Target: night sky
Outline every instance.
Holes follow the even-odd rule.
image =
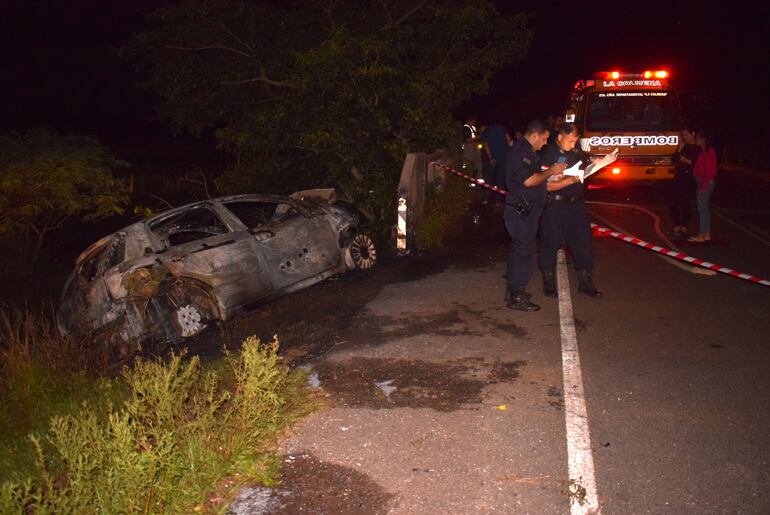
[[[745,128],[752,139],[767,138],[766,119],[770,114],[767,48],[769,11],[767,4],[753,9],[739,8],[686,8],[670,2],[518,2],[511,0],[496,1],[501,12],[534,11],[536,34],[529,60],[519,68],[502,70],[493,82],[490,94],[466,104],[463,109],[476,111],[482,118],[521,123],[533,116],[543,116],[563,110],[571,85],[579,78],[589,78],[592,71],[613,69],[636,70],[663,67],[669,69],[676,85],[707,100],[712,107],[707,114],[710,124],[726,133]],[[110,52],[143,26],[142,13],[161,3],[156,0],[108,1],[87,0],[33,1],[5,0],[0,25],[0,43],[3,47],[0,130],[24,129],[34,124],[98,135],[106,144],[143,140],[170,139],[167,129],[152,122],[152,97],[136,88],[137,79],[129,64],[118,59]],[[733,6],[749,5],[734,1]]]
[[[517,11],[531,4],[537,30],[529,61],[519,70],[501,72],[483,106],[505,113],[526,113],[525,117],[563,109],[566,96],[577,78],[591,78],[592,71],[668,69],[674,86],[707,101],[709,108],[702,121],[720,132],[732,132],[736,129],[748,129],[753,137],[769,135],[763,122],[770,113],[768,98],[770,87],[767,52],[770,33],[770,10],[767,3],[751,8],[744,2],[719,2],[723,7],[709,8],[707,2],[657,2],[641,1],[619,2],[579,1],[522,2],[501,0],[496,2],[501,10]]]

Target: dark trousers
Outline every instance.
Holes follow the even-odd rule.
[[[534,273],[536,263],[536,238],[539,220],[542,210],[542,206],[535,206],[530,214],[523,218],[510,206],[506,205],[504,213],[504,219],[505,225],[511,238],[511,248],[507,264],[507,285],[509,289],[525,288]]]
[[[555,268],[557,261],[557,252],[560,246],[566,243],[573,257],[575,268],[579,270],[593,271],[592,235],[587,212],[583,199],[581,199],[573,202],[565,200],[549,200],[542,215],[538,264],[541,270],[551,270]]]
[[[695,197],[695,181],[690,173],[682,172],[677,172],[673,179],[670,209],[674,226],[680,226],[687,227],[691,220],[693,201]]]
[[[483,173],[483,178],[487,184],[505,189],[504,164],[498,161],[496,165],[487,164],[484,168]],[[490,204],[504,203],[504,197],[500,194],[485,188],[484,201]]]

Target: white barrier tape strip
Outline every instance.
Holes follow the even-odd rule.
[[[586,205],[596,205],[637,210],[646,214],[652,218],[654,222],[655,232],[662,242],[670,248],[679,251],[679,250],[666,236],[661,229],[660,217],[652,211],[639,205],[633,204],[607,202],[593,201],[586,201]],[[618,231],[623,232],[622,228],[607,224],[611,227]],[[592,215],[599,217],[596,213],[592,211]]]
[[[770,286],[770,281],[762,278],[747,274],[738,272],[732,269],[711,263],[685,254],[652,244],[634,237],[591,223],[591,227],[601,233],[605,233],[614,238],[658,253],[676,259],[684,261],[712,270],[766,286]]]
[[[675,267],[688,272],[712,276],[717,275],[717,272],[688,264],[661,254],[656,254],[657,257]],[[593,218],[597,219],[605,225],[621,233],[627,232],[626,230],[610,221],[597,213],[594,210],[590,209],[588,211]],[[679,251],[680,249],[670,245],[674,250]],[[586,202],[586,204],[595,204],[592,202]],[[649,213],[656,217],[658,216],[653,213]]]
[[[697,265],[701,267],[759,284],[770,287],[770,280],[763,279],[749,274],[740,273],[732,269],[711,263],[685,254],[652,244],[631,236],[591,223],[591,227],[600,232],[608,234],[612,237],[658,253],[676,259]],[[490,186],[483,181],[457,171],[439,162],[434,161],[429,163],[438,166],[453,174],[503,195],[508,195],[507,191],[501,188],[494,186]]]
[[[505,196],[508,194],[507,190],[494,186],[488,184],[482,179],[478,179],[453,169],[439,162],[434,161],[429,164],[438,166],[444,169],[449,172],[465,179],[468,181],[495,192]]]

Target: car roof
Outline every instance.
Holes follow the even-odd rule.
[[[254,200],[277,201],[287,202],[296,204],[296,201],[286,196],[263,194],[241,194],[235,195],[220,197],[190,203],[161,212],[136,223],[147,225],[151,224],[159,220],[166,218],[170,215],[190,209],[194,207],[210,204],[221,204],[239,200]]]
[[[143,240],[141,243],[142,248],[149,243],[148,239],[149,225],[155,222],[197,206],[225,203],[240,200],[252,200],[275,201],[287,202],[297,204],[297,201],[285,196],[262,194],[239,194],[198,201],[190,203],[163,211],[147,218],[128,225],[105,236],[90,245],[84,251],[80,253],[76,259],[76,266],[77,266],[96,252],[97,252],[111,239],[117,234],[121,233],[125,233],[133,238],[139,238]]]
[[[122,232],[130,235],[130,239],[142,238],[140,245],[143,249],[149,242],[149,225],[194,207],[215,204],[225,204],[232,201],[245,200],[284,202],[292,204],[300,208],[307,207],[306,201],[287,196],[268,194],[238,194],[197,201],[163,211],[147,218],[126,226],[105,236],[92,244],[77,257],[76,266],[99,249],[117,234]],[[308,190],[300,193],[310,193],[321,190]],[[128,255],[133,255],[137,252],[129,252],[128,247],[126,251]],[[312,198],[307,201],[312,204]]]

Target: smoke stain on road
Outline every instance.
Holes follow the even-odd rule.
[[[501,333],[509,334],[514,337],[519,338],[524,338],[528,337],[527,331],[522,328],[514,323],[503,323],[492,321],[489,325]]]
[[[554,386],[550,386],[547,392],[549,398],[548,404],[553,407],[558,411],[562,411],[564,408],[564,400],[562,395],[562,391],[558,388]]]
[[[323,389],[330,393],[334,404],[347,407],[365,407],[378,409],[406,407],[413,408],[429,408],[445,412],[461,409],[464,405],[481,403],[484,381],[467,377],[473,372],[473,367],[421,361],[363,358],[359,357],[344,361],[325,361],[317,365],[316,369]],[[396,388],[387,393],[375,384],[387,382],[389,389]]]
[[[387,513],[389,503],[394,496],[388,493],[368,476],[351,468],[321,461],[310,455],[303,455],[291,460],[285,460],[281,472],[283,484],[291,485],[290,493],[285,498],[285,504],[276,514],[316,513],[331,514],[348,514],[355,515],[363,513],[380,514]]]
[[[526,365],[528,361],[522,360],[512,362],[506,362],[496,361],[493,366],[488,379],[488,383],[492,384],[510,382],[514,381],[520,377],[520,368]]]
[[[315,366],[322,388],[329,393],[334,405],[348,407],[365,407],[377,409],[400,408],[429,408],[445,412],[463,409],[469,405],[481,403],[484,397],[484,389],[487,385],[514,382],[521,376],[521,368],[528,363],[524,361],[486,363],[482,358],[463,358],[444,363],[397,359],[381,359],[357,357],[342,361],[326,360]]]
[[[270,340],[273,334],[278,334],[288,361],[294,365],[309,361],[324,354],[338,343],[343,342],[360,346],[377,346],[393,341],[423,335],[451,337],[484,337],[492,333],[502,333],[517,338],[528,338],[527,332],[514,323],[502,322],[477,310],[456,303],[445,311],[428,314],[411,314],[407,316],[376,316],[366,313],[364,309],[369,296],[354,288],[346,291],[326,292],[323,305],[312,301],[302,308],[302,318],[298,319],[296,304],[279,303],[269,306],[272,312],[268,318],[271,324],[269,330],[257,331],[258,336],[264,340]],[[240,334],[240,339],[254,333],[257,325],[264,326],[265,320],[257,320],[254,315],[249,323],[240,322],[241,329],[230,332]],[[230,340],[239,341],[237,337]]]
[[[268,513],[275,515],[293,515],[299,513],[355,515],[363,513],[378,515],[387,513],[394,495],[387,492],[368,476],[351,468],[322,461],[309,454],[303,454],[298,456],[288,455],[281,456],[281,484],[284,488],[270,489],[261,487],[250,489],[230,507],[229,513],[241,514]]]

